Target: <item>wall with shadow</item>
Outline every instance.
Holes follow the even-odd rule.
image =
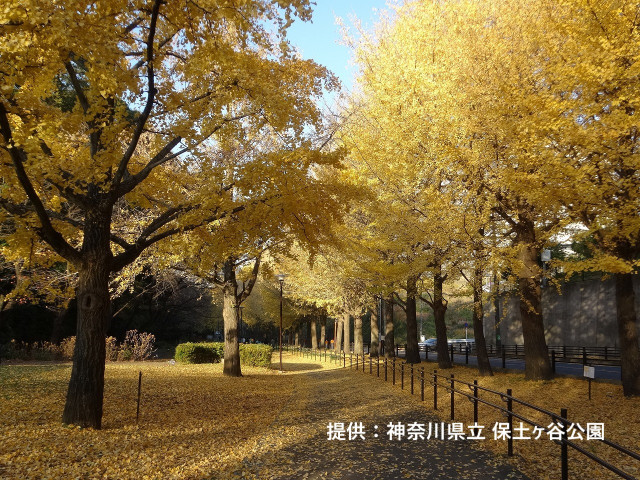
[[[602,280],[596,278],[563,283],[559,289],[554,286],[548,286],[543,289],[542,306],[547,345],[605,346],[618,347],[618,336],[616,318],[615,285],[613,278]],[[503,344],[523,344],[519,306],[520,302],[516,292],[509,292],[500,295],[498,311],[500,320],[496,321],[494,302],[487,302],[484,306],[484,331],[488,344],[495,344],[498,332]],[[636,312],[640,317],[640,276],[635,276],[634,281]]]

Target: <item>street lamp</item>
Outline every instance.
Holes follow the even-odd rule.
[[[279,282],[280,286],[280,313],[279,336],[279,345],[280,367],[280,372],[283,372],[282,359],[282,334],[283,312],[283,287],[284,281],[287,275],[282,273],[275,276]]]

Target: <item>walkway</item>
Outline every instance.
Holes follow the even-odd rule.
[[[292,377],[297,385],[296,390],[251,455],[243,460],[243,468],[235,473],[238,478],[252,478],[282,480],[300,479],[371,480],[422,479],[527,479],[524,475],[490,454],[473,448],[471,440],[413,440],[407,438],[407,432],[402,440],[390,440],[387,434],[389,423],[404,425],[408,429],[410,423],[425,424],[425,430],[429,431],[429,423],[441,425],[440,420],[426,411],[419,402],[399,392],[388,384],[366,375],[358,375],[352,371],[340,369],[301,373]],[[346,432],[344,440],[328,440],[328,425],[333,422],[343,423],[346,429],[350,423],[363,423],[365,439],[349,440]]]

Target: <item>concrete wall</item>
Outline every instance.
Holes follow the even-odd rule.
[[[560,294],[554,286],[544,287],[542,297],[544,326],[548,345],[603,346],[618,347],[615,295],[615,284],[612,277],[604,281],[597,279],[570,282],[563,285]],[[499,326],[502,344],[523,344],[518,296],[514,294],[501,294],[499,307],[500,319]],[[493,301],[484,305],[484,325],[485,335],[488,344],[496,344],[496,338],[494,305]],[[636,306],[636,313],[640,315],[640,277],[635,277],[634,283]]]

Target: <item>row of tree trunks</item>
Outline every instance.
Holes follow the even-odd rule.
[[[352,339],[351,340],[350,322],[350,316],[348,313],[344,313],[342,322],[343,324],[344,334],[343,338],[344,344],[344,351],[347,353],[351,352],[351,345]]]
[[[418,294],[417,289],[418,276],[409,276],[407,280],[406,289],[407,295],[405,307],[406,314],[407,336],[407,343],[405,361],[409,363],[416,364],[421,362],[420,354],[418,348],[417,316],[416,307],[416,298]]]
[[[434,315],[434,321],[436,329],[438,367],[444,369],[452,368],[452,358],[450,360],[447,337],[447,331],[445,321],[445,316],[447,308],[447,303],[444,299],[443,294],[443,287],[444,279],[442,275],[442,265],[438,264],[434,270],[434,284],[432,308]]]
[[[633,287],[633,276],[631,273],[625,274],[619,273],[615,275],[616,308],[618,327],[619,340],[621,352],[621,376],[623,388],[623,392],[625,396],[640,396],[640,351],[638,341],[638,335],[637,320],[635,306],[635,295]]]
[[[371,311],[370,324],[370,331],[371,333],[370,337],[370,341],[369,354],[372,356],[379,356],[379,319],[377,306]],[[376,302],[378,301],[376,297]]]
[[[393,308],[393,297],[391,294],[384,302],[385,328],[385,334],[384,343],[385,341],[384,353],[386,358],[391,358],[395,357],[394,329]]]
[[[483,321],[482,286],[482,269],[478,267],[474,268],[473,287],[473,316],[472,318],[478,367],[479,376],[492,376],[493,374],[486,346],[486,342],[484,334]]]

